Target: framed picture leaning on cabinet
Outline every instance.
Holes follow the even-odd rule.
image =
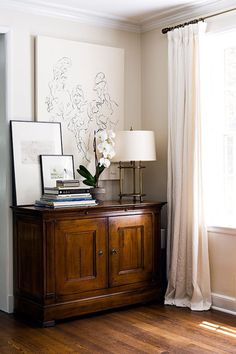
[[[42,190],[44,193],[44,188],[56,187],[56,181],[59,180],[73,180],[74,178],[74,170],[73,155],[40,155],[41,174],[42,178]]]
[[[40,155],[45,154],[63,155],[61,129],[61,124],[57,122],[42,122],[20,121],[11,120],[10,123],[10,127],[12,146],[13,176],[13,204],[18,206],[21,205],[27,205],[34,204],[36,199],[40,198],[42,189],[41,183],[40,162]]]

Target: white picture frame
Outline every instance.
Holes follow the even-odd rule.
[[[37,121],[59,121],[62,125],[63,149],[65,154],[70,154],[74,155],[75,172],[81,163],[93,173],[94,171],[94,163],[93,142],[94,130],[105,129],[110,129],[114,131],[123,130],[124,126],[124,49],[88,43],[42,36],[36,36],[36,43],[36,117]],[[81,178],[76,171],[76,178]]]
[[[13,172],[13,183],[14,187],[13,192],[13,205],[30,205],[34,204],[35,200],[40,198],[42,189],[41,182],[40,159],[40,155],[45,154],[54,154],[63,155],[61,125],[59,122],[42,122],[20,121],[11,120],[10,125],[12,148]]]
[[[40,155],[41,176],[42,180],[42,193],[44,193],[44,188],[49,188],[56,187],[56,181],[59,180],[70,180],[74,179],[74,170],[73,155]]]

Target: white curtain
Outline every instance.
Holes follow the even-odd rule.
[[[168,285],[165,297],[165,304],[188,307],[194,310],[206,310],[210,308],[211,304],[210,279],[207,232],[204,220],[203,201],[201,143],[201,133],[200,84],[200,73],[199,54],[201,46],[201,41],[205,31],[205,23],[198,23],[168,32],[168,139],[168,188],[167,192],[168,210],[168,247],[167,256],[170,266],[168,274]]]

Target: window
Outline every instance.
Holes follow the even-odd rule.
[[[206,207],[207,223],[210,226],[219,226],[236,228],[236,31],[232,31],[224,34],[208,34],[206,44],[202,60],[203,66],[202,84],[203,120],[203,132],[204,142],[203,147],[205,182]]]

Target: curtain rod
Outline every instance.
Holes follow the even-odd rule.
[[[194,24],[212,17],[219,16],[219,15],[234,11],[236,10],[236,8],[232,8],[232,9],[227,10],[219,12],[220,13],[216,13],[212,15],[211,15],[196,19],[171,27],[169,27],[162,29],[162,33],[165,34],[168,32],[173,30],[177,28],[184,27],[191,24]]]

